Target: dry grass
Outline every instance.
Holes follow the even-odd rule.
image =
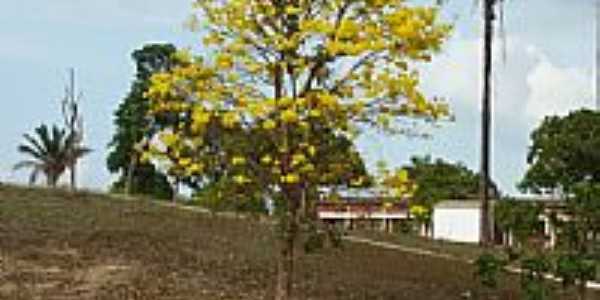
[[[272,228],[257,220],[224,218],[159,206],[145,201],[122,201],[100,195],[0,186],[0,299],[270,299],[275,276],[274,257],[274,236]],[[464,295],[471,294],[470,299],[518,299],[514,288],[491,292],[483,290],[474,279],[472,266],[463,263],[403,253],[364,245],[346,244],[342,249],[327,249],[312,255],[302,255],[297,265],[295,286],[298,299],[467,299]],[[507,286],[515,286],[513,278]]]

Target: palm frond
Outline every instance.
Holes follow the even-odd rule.
[[[49,178],[58,178],[70,164],[91,151],[90,149],[79,146],[75,141],[73,137],[67,135],[65,130],[55,125],[51,127],[43,124],[34,129],[34,135],[25,134],[24,137],[27,142],[16,147],[18,151],[31,157],[32,158],[18,163],[12,169],[17,170],[27,168],[33,169],[30,175],[30,183],[34,183],[41,172]]]
[[[17,163],[12,167],[13,171],[17,171],[22,169],[25,168],[37,167],[37,166],[41,165],[40,162],[31,160],[25,160]]]
[[[34,184],[37,180],[38,177],[40,173],[46,173],[46,169],[44,164],[38,161],[30,160],[25,160],[19,162],[13,166],[13,171],[22,170],[20,169],[28,168],[32,168],[31,172],[29,176],[29,184]]]
[[[46,153],[47,149],[46,149],[39,143],[40,142],[30,135],[26,133],[23,136],[27,142],[32,145],[35,149],[40,155],[44,155]]]
[[[79,147],[79,148],[75,150],[75,156],[78,158],[80,158],[94,151],[93,150],[93,149],[85,147]]]
[[[50,150],[51,140],[50,136],[48,132],[48,128],[47,125],[43,124],[34,129],[35,133],[41,144],[41,145],[46,151]]]
[[[48,157],[45,153],[41,153],[35,149],[34,149],[28,145],[24,145],[22,144],[17,147],[18,152],[25,154],[27,154],[41,161],[46,161],[47,156]]]

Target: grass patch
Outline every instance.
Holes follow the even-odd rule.
[[[126,201],[92,193],[72,193],[61,191],[0,186],[0,299],[271,299],[275,274],[275,262],[274,233],[272,227],[252,218],[228,218],[156,205],[148,201]],[[474,270],[470,264],[410,254],[365,245],[345,243],[343,249],[327,249],[311,255],[302,254],[295,271],[295,288],[298,299],[518,299],[515,278],[506,278],[509,286],[498,291],[488,291],[478,285],[473,276]]]

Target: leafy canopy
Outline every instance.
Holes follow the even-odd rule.
[[[412,180],[418,185],[414,195],[415,201],[430,206],[441,200],[456,199],[467,199],[477,195],[479,184],[479,175],[466,167],[460,162],[456,163],[450,162],[440,158],[434,160],[429,156],[415,156],[411,158],[411,163],[406,167]]]
[[[145,90],[149,87],[152,74],[170,70],[173,63],[171,56],[176,52],[176,48],[170,44],[148,44],[142,48],[134,51],[132,55],[136,65],[136,76],[128,93],[114,113],[115,117],[114,122],[116,131],[109,145],[110,151],[107,158],[107,168],[112,173],[120,172],[120,177],[113,185],[112,190],[121,190],[125,188],[128,172],[133,168],[131,188],[132,193],[150,194],[156,197],[167,199],[171,197],[172,190],[165,175],[158,171],[152,164],[146,163],[141,164],[137,163],[137,154],[136,146],[145,138],[150,137],[155,129],[151,127],[147,119],[148,103],[143,96]],[[131,159],[135,160],[133,165]]]
[[[527,190],[537,193],[548,192],[560,188],[566,193],[574,185],[589,180],[596,182],[600,181],[600,138],[600,112],[584,109],[574,111],[563,117],[557,116],[546,117],[542,123],[531,135],[532,144],[529,149],[527,160],[529,167],[519,187],[523,190]]]
[[[177,56],[179,63],[169,72],[155,74],[146,96],[149,100],[151,117],[173,121],[156,135],[162,142],[153,144],[146,157],[167,161],[174,172],[188,176],[202,176],[216,164],[227,165],[234,181],[240,185],[256,183],[265,191],[278,191],[314,185],[348,173],[339,160],[332,160],[323,168],[315,167],[319,160],[318,147],[335,139],[323,139],[322,130],[330,130],[333,135],[354,138],[365,124],[390,132],[396,132],[398,121],[404,117],[441,118],[448,114],[444,102],[428,100],[419,89],[418,73],[409,67],[409,63],[429,60],[449,34],[450,26],[437,22],[437,9],[411,6],[400,0],[269,1],[247,0],[225,1],[197,1],[194,6],[205,21],[203,44],[211,51],[204,59],[182,51]],[[227,145],[216,152],[212,151],[207,135],[215,123],[231,132],[243,132],[244,135],[231,135]],[[401,181],[407,176],[390,176]]]

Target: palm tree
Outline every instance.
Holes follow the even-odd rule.
[[[88,148],[78,145],[75,135],[67,134],[65,130],[53,125],[51,131],[45,123],[35,129],[35,137],[28,134],[24,134],[26,143],[19,145],[17,149],[21,153],[31,156],[30,159],[21,161],[12,168],[15,170],[26,168],[32,169],[29,179],[30,184],[35,183],[40,173],[43,173],[46,177],[48,186],[55,187],[58,180],[68,167],[92,150]]]

